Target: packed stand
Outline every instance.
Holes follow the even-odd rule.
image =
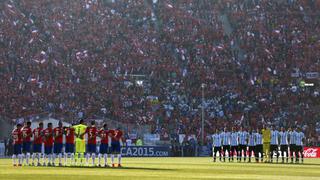
[[[60,119],[70,121],[80,118],[110,118],[126,123],[152,126],[153,132],[159,133],[166,139],[171,132],[200,135],[201,107],[205,107],[205,132],[211,134],[214,128],[232,125],[241,126],[260,126],[266,122],[278,126],[302,126],[310,138],[319,143],[319,132],[314,128],[319,118],[319,87],[301,88],[296,78],[291,78],[292,71],[307,72],[311,71],[319,72],[319,15],[316,11],[316,6],[288,1],[282,3],[265,1],[216,1],[204,0],[200,2],[191,0],[178,1],[170,0],[136,0],[126,1],[118,0],[92,1],[7,0],[1,2],[0,27],[0,73],[1,77],[0,86],[0,111],[1,115],[14,119],[40,113],[52,113]],[[227,36],[219,19],[220,14],[227,14],[231,25],[234,30],[231,36]],[[245,60],[240,60],[233,48],[234,42],[239,42],[241,48],[245,53]],[[202,103],[202,89],[204,93],[204,103]]]

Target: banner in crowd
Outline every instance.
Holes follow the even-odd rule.
[[[144,144],[147,145],[152,146],[156,144],[156,142],[160,141],[160,135],[158,134],[144,134],[143,139]]]
[[[170,147],[168,146],[129,146],[127,147],[123,147],[121,150],[122,156],[127,157],[166,157],[170,156]]]
[[[304,151],[303,153],[305,158],[320,158],[320,147],[304,147]]]
[[[302,77],[306,77],[306,79],[318,79],[320,77],[320,73],[318,72],[308,72],[304,74],[298,71],[299,72],[295,72],[291,73],[291,77],[295,78]]]
[[[138,135],[137,137],[137,133],[128,133],[128,137],[131,139],[137,139]]]
[[[309,79],[318,79],[319,77],[319,73],[317,72],[307,72],[306,74],[306,78]]]

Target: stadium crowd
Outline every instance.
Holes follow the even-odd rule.
[[[188,0],[179,1],[171,0],[83,0],[79,1],[49,0],[5,0],[0,2],[0,101],[0,115],[11,119],[15,119],[45,112],[54,113],[59,119],[70,121],[81,118],[89,118],[106,117],[126,123],[144,124],[151,125],[154,132],[162,134],[179,133],[200,135],[201,107],[205,109],[205,132],[210,133],[217,127],[234,126],[256,127],[265,124],[272,124],[278,127],[301,126],[311,143],[320,144],[319,84],[317,80],[314,87],[303,86],[307,79],[296,76],[310,72],[319,72],[320,49],[319,0],[311,1],[275,1],[253,0],[240,1],[230,0],[204,0],[200,1]],[[223,14],[227,16],[232,30],[229,36],[225,31],[225,23],[218,18]],[[202,89],[205,93],[202,104]],[[234,47],[238,44],[241,51]],[[243,59],[238,55],[244,53]]]

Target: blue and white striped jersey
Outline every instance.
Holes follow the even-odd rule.
[[[271,143],[269,144],[274,145],[278,145],[279,143],[278,144],[279,132],[276,130],[272,130],[271,133]]]
[[[238,146],[239,144],[239,136],[238,132],[232,132],[231,135],[231,146]]]
[[[303,132],[297,132],[296,135],[296,145],[299,146],[303,146],[303,139],[305,136]]]
[[[294,145],[296,144],[296,138],[297,132],[295,131],[290,131],[288,132],[289,138],[289,144]]]
[[[258,133],[255,133],[255,139],[256,145],[262,145],[263,143],[263,141],[262,134]]]
[[[212,135],[213,142],[213,146],[216,147],[221,147],[222,143],[222,136],[219,134],[221,133],[217,133]]]
[[[249,132],[243,131],[239,131],[239,144],[242,145],[247,145],[248,133]]]
[[[256,146],[255,137],[255,133],[249,133],[248,144],[248,146]]]
[[[222,144],[225,145],[230,145],[231,137],[231,133],[229,132],[223,132],[221,133],[222,139]]]
[[[279,132],[280,140],[280,145],[288,145],[288,132],[281,132],[283,131]]]

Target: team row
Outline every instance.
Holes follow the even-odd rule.
[[[269,143],[272,145],[286,145],[293,144],[299,146],[303,146],[305,136],[303,132],[299,129],[288,129],[287,131],[283,128],[279,131],[271,127],[268,134],[266,129],[261,129],[263,130],[258,129],[255,131],[251,130],[248,132],[240,128],[240,130],[236,131],[232,128],[231,132],[227,132],[225,128],[221,133],[218,129],[212,136],[213,146],[218,147],[229,145],[233,146],[244,145],[252,146],[261,145],[264,143]]]
[[[273,154],[276,154],[277,163],[280,155],[279,150],[280,150],[282,157],[282,162],[284,162],[284,157],[286,156],[287,163],[290,156],[292,164],[295,155],[296,162],[299,162],[298,156],[303,163],[303,145],[305,136],[301,129],[289,129],[286,131],[283,127],[279,132],[272,127],[270,128],[257,129],[256,131],[251,130],[248,132],[240,128],[240,130],[236,131],[232,128],[232,132],[228,132],[225,128],[224,131],[220,132],[216,130],[215,134],[212,135],[213,143],[213,157],[215,162],[217,151],[220,155],[220,161],[223,155],[224,161],[227,153],[228,153],[229,159],[233,161],[233,157],[236,153],[238,163],[239,161],[240,163],[243,155],[245,162],[248,153],[249,162],[251,162],[251,158],[253,151],[257,162],[261,161],[265,158],[265,162],[273,162]]]
[[[64,154],[65,158],[65,166],[67,163],[67,157],[71,157],[71,162],[75,164],[84,162],[84,153],[86,153],[86,164],[91,157],[93,161],[91,165],[95,165],[94,158],[95,160],[97,141],[97,137],[100,137],[99,164],[100,166],[100,159],[102,156],[105,160],[105,166],[107,166],[107,154],[111,154],[112,165],[114,166],[113,160],[114,154],[118,154],[118,164],[120,167],[121,151],[120,153],[123,132],[119,129],[115,129],[109,130],[106,123],[101,129],[95,128],[95,121],[92,121],[87,127],[82,119],[78,125],[63,127],[62,122],[59,122],[58,127],[54,128],[52,127],[52,123],[48,123],[47,127],[45,130],[41,121],[38,127],[33,130],[31,128],[31,122],[28,122],[23,126],[19,123],[12,132],[14,150],[13,161],[16,166],[15,160],[18,156],[19,163],[18,166],[22,164],[24,157],[28,165],[31,152],[31,146],[33,143],[33,152],[32,159],[37,158],[38,162],[37,164],[40,165],[40,157],[42,156],[44,165],[52,165],[55,161],[55,157],[59,157],[59,165],[62,165],[63,136],[65,136],[66,141]],[[44,154],[42,154],[42,146],[44,143]],[[48,163],[46,163],[46,158],[48,158]],[[86,136],[89,140],[85,140]],[[33,137],[33,142],[31,140]]]
[[[84,135],[87,134],[88,141],[86,142],[89,144],[97,144],[97,137],[101,137],[101,144],[108,144],[114,141],[120,141],[122,137],[122,133],[119,129],[113,130],[109,130],[106,123],[102,128],[98,129],[95,124],[93,120],[90,125],[86,128],[85,133],[81,134],[75,132],[75,128],[73,126],[67,127],[63,127],[60,121],[58,127],[54,128],[52,127],[52,123],[48,123],[47,127],[45,130],[41,121],[38,127],[32,130],[31,127],[31,122],[27,122],[24,127],[20,124],[16,125],[18,126],[12,131],[13,144],[20,144],[29,143],[33,140],[33,144],[40,144],[44,143],[45,146],[51,146],[55,143],[56,144],[63,144],[63,136],[65,136],[66,144],[75,144],[75,138],[84,139]]]

